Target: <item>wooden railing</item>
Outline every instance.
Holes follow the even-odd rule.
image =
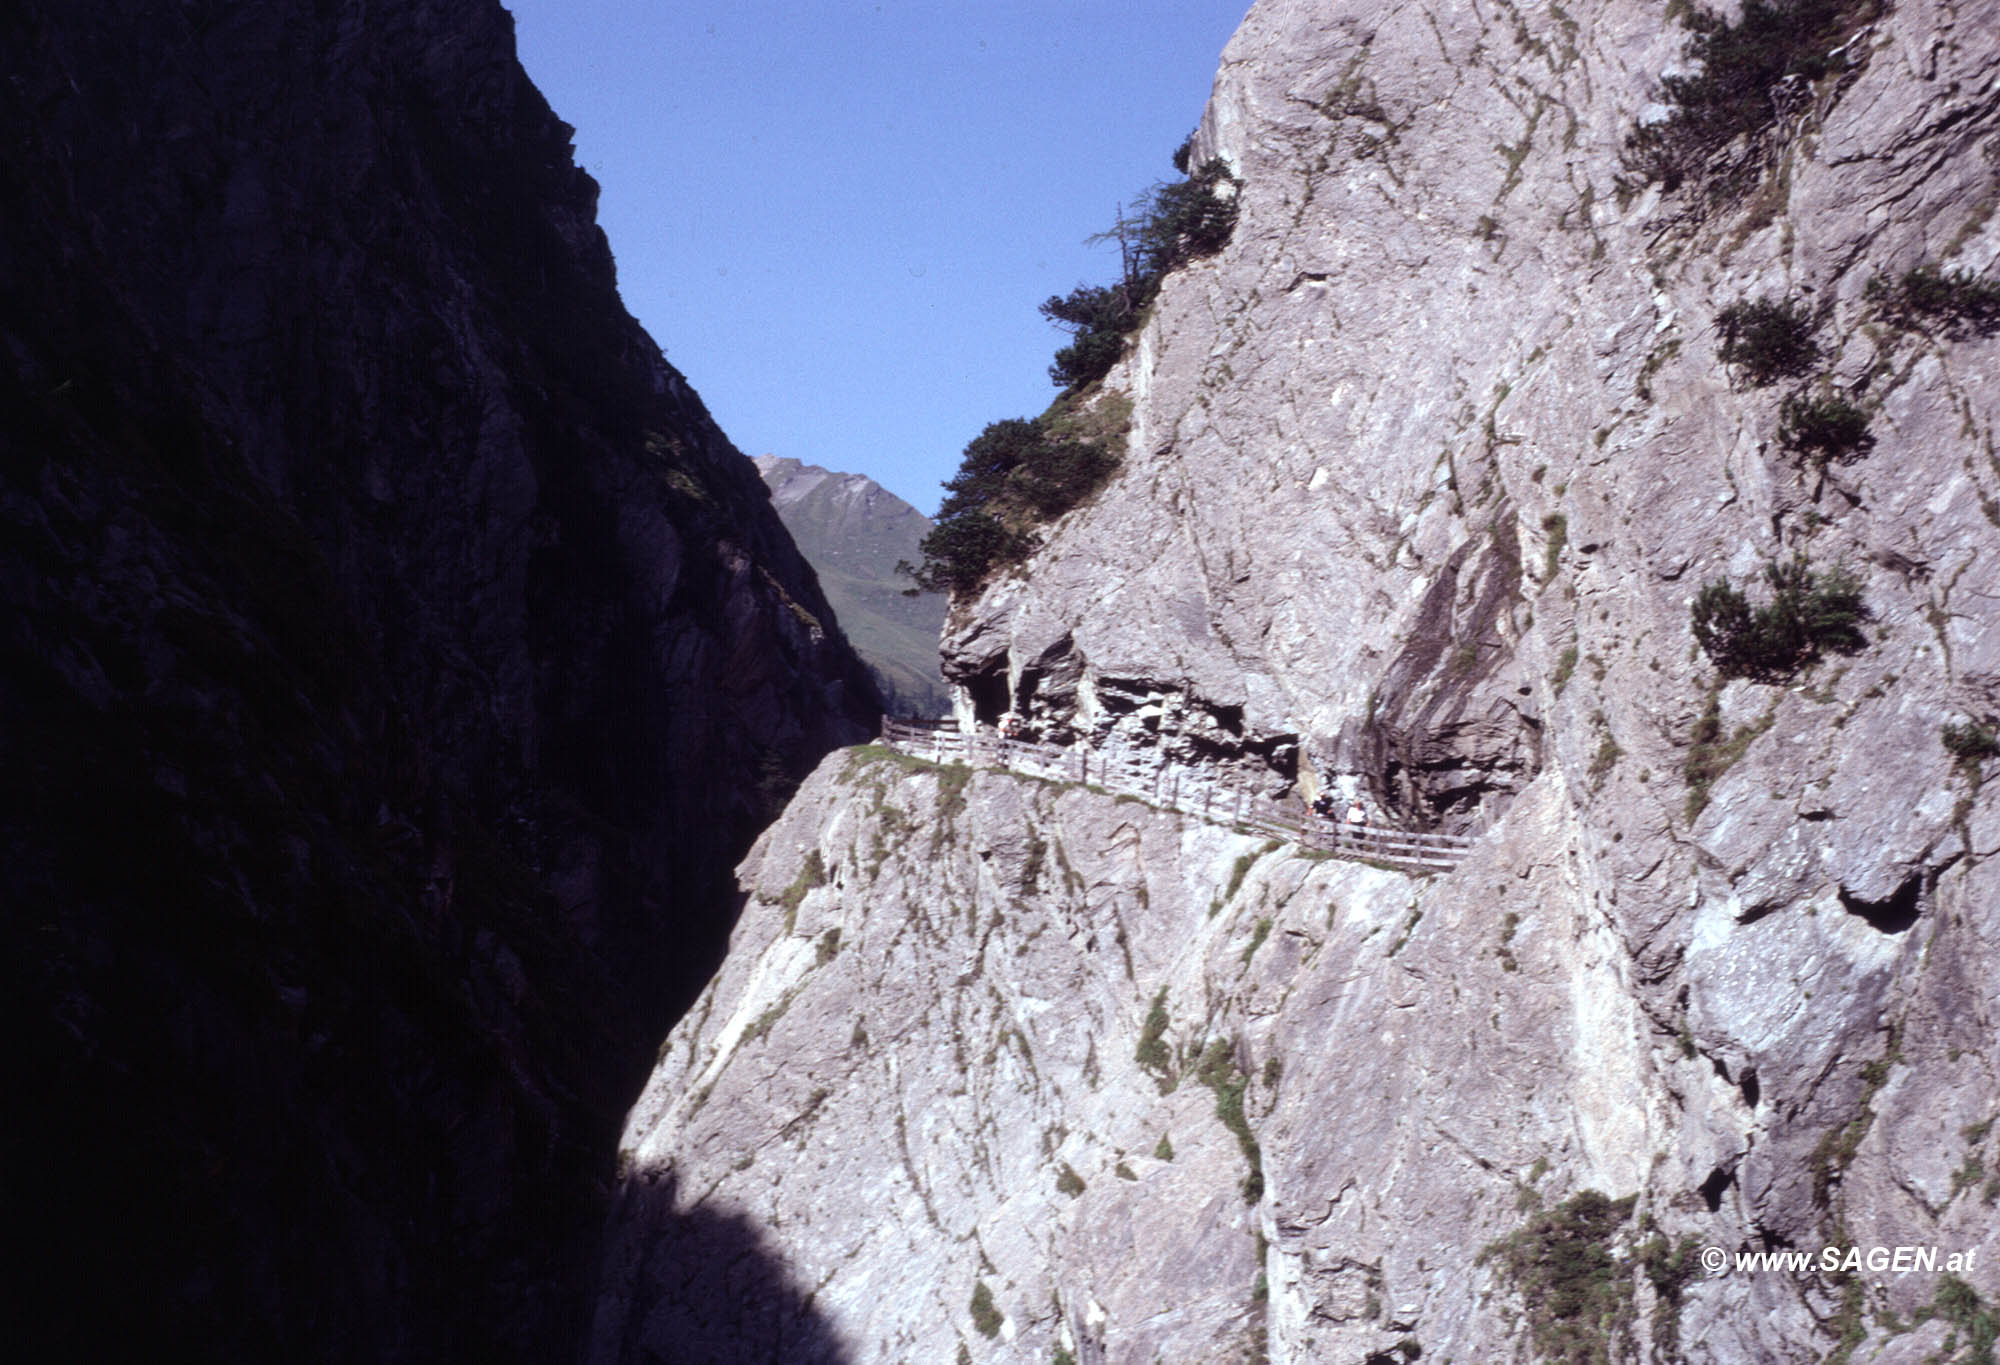
[[[1214,773],[1167,761],[1155,751],[1100,751],[1081,744],[1067,748],[1007,738],[986,729],[967,736],[952,723],[884,718],[882,742],[902,752],[936,762],[994,767],[1053,780],[1075,782],[1138,797],[1155,805],[1335,855],[1428,872],[1454,869],[1475,840],[1469,837],[1408,831],[1377,824],[1354,826],[1314,818]]]

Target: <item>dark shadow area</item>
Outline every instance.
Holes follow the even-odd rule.
[[[1735,1179],[1733,1172],[1720,1167],[1715,1167],[1700,1185],[1700,1191],[1709,1212],[1714,1213],[1719,1212],[1722,1198]]]
[[[678,1208],[673,1178],[640,1176],[620,1184],[607,1234],[605,1266],[597,1297],[595,1337],[587,1365],[844,1365],[856,1358],[753,1221],[738,1213],[707,1206]]]
[[[162,899],[160,931],[106,918],[103,937],[58,924],[65,951],[26,964],[40,984],[7,972],[10,1001],[39,1016],[17,1019],[7,1085],[15,1111],[0,1145],[7,1171],[0,1213],[16,1245],[33,1251],[10,1273],[7,1359],[59,1362],[153,1358],[342,1362],[474,1359],[525,1364],[567,1358],[585,1319],[582,1289],[589,1275],[617,1115],[600,1092],[588,1104],[554,1089],[521,1038],[478,1039],[482,1020],[461,1006],[347,970],[266,967],[254,944],[209,938],[180,953],[158,940],[189,925]],[[58,996],[39,988],[55,973],[68,978]],[[102,959],[101,970],[72,970],[87,953]],[[48,933],[52,919],[35,912],[31,932]],[[260,1002],[261,983],[285,982]]]
[[[1453,553],[1427,591],[1402,646],[1384,672],[1367,718],[1350,721],[1335,742],[1333,760],[1342,769],[1383,775],[1372,794],[1398,824],[1417,830],[1459,834],[1473,832],[1482,818],[1496,817],[1542,767],[1542,726],[1532,711],[1490,697],[1489,685],[1514,654],[1502,625],[1524,579],[1515,543],[1503,540],[1472,540]]]
[[[993,727],[1012,706],[1004,660],[997,669],[950,679],[966,688],[971,699],[977,724]]]
[[[1839,900],[1845,910],[1861,918],[1877,931],[1891,935],[1900,934],[1914,926],[1921,912],[1922,873],[1913,872],[1906,877],[1888,898],[1872,901],[1853,896],[1843,886],[1839,891]]]
[[[1736,921],[1738,927],[1746,927],[1762,920],[1775,913],[1787,903],[1779,900],[1767,900],[1743,907],[1737,912]]]

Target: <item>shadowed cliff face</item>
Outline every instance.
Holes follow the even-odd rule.
[[[595,1326],[610,1333],[609,1351],[590,1355],[591,1360],[649,1365],[654,1361],[735,1363],[782,1362],[786,1365],[848,1365],[857,1358],[814,1302],[815,1295],[799,1283],[759,1220],[722,1206],[678,1202],[676,1182],[655,1172],[639,1172],[622,1181],[614,1201],[620,1223],[643,1227],[650,1238],[637,1265],[607,1264],[608,1278],[616,1277],[638,1303],[646,1331],[620,1333],[622,1305],[598,1304]]]
[[[20,4],[0,15],[0,414],[0,860],[5,866],[7,998],[19,1011],[5,1213],[39,1258],[18,1343],[27,1355],[79,1359],[138,1343],[183,1342],[217,1358],[551,1360],[568,1352],[620,1110],[662,1030],[714,967],[729,925],[728,867],[816,757],[872,723],[873,691],[754,475],[619,303],[589,179],[571,163],[568,136],[515,64],[509,18],[491,1],[152,5]]]

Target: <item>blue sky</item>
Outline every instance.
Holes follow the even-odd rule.
[[[617,260],[622,295],[745,454],[770,452],[872,477],[929,513],[964,446],[988,421],[1038,413],[1055,394],[1045,370],[1062,337],[1035,310],[1047,296],[1115,276],[1116,247],[1085,245],[1140,188],[1173,175],[1171,153],[1201,116],[1221,51],[1249,0],[1173,0],[1169,3],[916,3],[912,1],[686,4],[649,0],[505,0],[516,17],[520,60],[560,116],[576,127],[577,158],[604,186],[599,214]]]

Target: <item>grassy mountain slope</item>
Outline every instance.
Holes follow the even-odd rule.
[[[895,570],[898,562],[919,560],[918,545],[931,528],[930,519],[865,476],[835,473],[794,459],[762,455],[754,461],[771,492],[779,516],[814,569],[850,643],[873,670],[890,710],[904,714],[944,715],[950,700],[937,669],[937,643],[946,610],[942,594],[905,595],[910,580]]]

